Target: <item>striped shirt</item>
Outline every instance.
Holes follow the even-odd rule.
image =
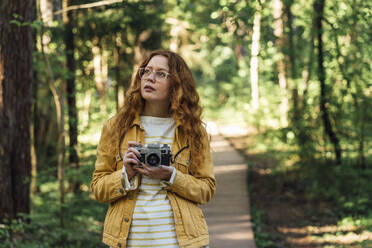
[[[142,175],[142,180],[139,187],[139,191],[134,211],[132,222],[129,233],[127,245],[128,248],[141,247],[157,247],[174,248],[179,247],[178,244],[175,229],[173,213],[170,203],[165,191],[162,186],[159,179],[152,179]],[[155,143],[172,145],[175,127],[176,126],[175,121],[171,118],[161,118],[157,117],[141,116],[141,123],[145,130],[145,144],[151,144]]]

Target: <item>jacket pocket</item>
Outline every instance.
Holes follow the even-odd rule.
[[[184,229],[185,234],[190,237],[195,238],[199,236],[199,234],[197,230],[197,228],[194,222],[193,215],[190,211],[190,210],[187,204],[187,200],[186,200],[183,198],[177,196],[176,198],[181,216],[182,220],[182,224]]]
[[[195,203],[190,201],[187,201],[187,203],[189,210],[192,215],[193,220],[194,224],[197,229],[198,234],[201,235],[208,234],[208,230],[204,215],[202,211],[199,206]]]
[[[206,222],[203,214],[201,209],[194,203],[185,199],[180,197],[176,197],[179,206],[179,210],[181,214],[182,218],[182,222],[184,229],[186,235],[193,238],[199,237],[199,236],[208,234],[208,230]]]
[[[109,234],[115,237],[118,237],[120,232],[120,226],[121,222],[120,221],[122,218],[120,214],[120,200],[119,200],[110,204],[105,218],[104,227],[104,232]]]

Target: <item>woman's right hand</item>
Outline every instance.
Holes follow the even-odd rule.
[[[125,167],[128,177],[128,179],[131,179],[137,173],[132,167],[140,164],[138,157],[140,157],[140,154],[135,147],[138,144],[134,141],[128,141],[128,149],[125,153],[123,159],[123,163]]]

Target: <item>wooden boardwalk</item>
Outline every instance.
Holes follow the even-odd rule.
[[[208,225],[210,236],[210,248],[256,248],[252,227],[249,204],[249,199],[247,187],[247,166],[244,160],[236,150],[219,134],[214,132],[212,138],[211,146],[217,183],[217,191],[212,201],[207,204],[202,206]]]

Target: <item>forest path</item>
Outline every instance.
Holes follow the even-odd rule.
[[[208,225],[210,237],[210,248],[224,248],[228,247],[241,248],[256,248],[251,221],[248,192],[247,185],[248,167],[242,156],[220,135],[218,127],[213,123],[207,122],[208,131],[212,137],[211,144],[214,167],[217,183],[217,188],[216,193],[212,201],[207,204],[202,206]],[[235,127],[230,131],[240,132]]]

